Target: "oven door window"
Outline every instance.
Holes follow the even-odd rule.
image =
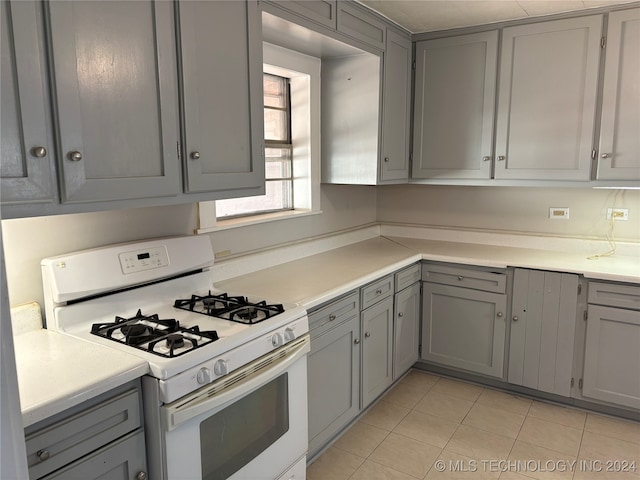
[[[272,445],[289,430],[288,373],[280,376],[233,403],[219,412],[201,422],[200,427],[202,474],[203,480],[222,480],[228,478]]]

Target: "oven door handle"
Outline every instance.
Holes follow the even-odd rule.
[[[162,407],[162,418],[167,431],[173,430],[182,424],[204,413],[218,410],[275,378],[285,372],[289,367],[302,358],[310,351],[310,343],[308,334],[298,339],[248,365],[244,366],[221,378],[207,388],[201,389],[170,404]]]

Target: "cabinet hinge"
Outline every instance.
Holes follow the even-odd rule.
[[[606,44],[606,36],[603,36],[601,39],[601,40],[600,44],[601,48],[605,48]]]
[[[570,382],[570,386],[573,387],[575,383],[575,379],[572,377]]]
[[[592,149],[591,155],[591,159],[594,160],[596,159],[597,155],[597,151],[596,149]]]
[[[409,161],[412,162],[413,160],[413,153],[412,151],[409,155]]]
[[[583,320],[586,321],[587,321],[588,317],[588,310],[585,310],[583,314]]]
[[[578,284],[577,289],[577,294],[580,295],[582,291],[582,285],[580,284]]]
[[[179,140],[177,143],[176,141],[177,151],[177,156],[178,160],[181,160],[181,146]]]
[[[583,378],[579,379],[578,386],[578,387],[581,391],[583,387],[583,379],[581,379]]]
[[[414,60],[412,63],[412,69],[415,70],[416,70],[417,66],[416,62]]]
[[[422,353],[422,345],[420,344],[418,349],[419,353],[420,357]]]

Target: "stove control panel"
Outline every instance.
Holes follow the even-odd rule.
[[[122,270],[125,275],[162,267],[165,267],[169,265],[169,260],[167,250],[165,246],[156,246],[143,250],[139,250],[120,253],[119,258]]]

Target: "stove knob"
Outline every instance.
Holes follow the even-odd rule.
[[[295,339],[296,338],[295,333],[292,328],[286,328],[284,333],[284,337],[286,342],[289,342]]]
[[[209,368],[203,367],[197,373],[196,379],[198,384],[202,385],[210,383],[212,380],[211,372]]]
[[[227,361],[225,360],[220,359],[215,362],[214,367],[214,373],[219,376],[225,375],[229,372],[228,371]]]
[[[275,347],[279,347],[283,345],[284,341],[282,334],[278,333],[275,333],[272,337],[272,345]]]

